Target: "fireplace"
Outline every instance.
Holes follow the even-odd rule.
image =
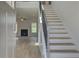
[[[28,36],[28,29],[21,29],[21,36]]]

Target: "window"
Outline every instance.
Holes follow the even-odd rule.
[[[31,33],[36,33],[37,31],[37,24],[35,22],[31,24],[33,25],[30,27],[32,27],[31,31],[33,32]]]

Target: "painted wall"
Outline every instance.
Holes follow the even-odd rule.
[[[38,34],[36,33],[32,34],[34,33],[32,33],[31,28],[32,23],[35,22],[37,23],[37,19],[34,19],[35,20],[33,21],[33,19],[30,19],[24,21],[22,22],[19,18],[17,21],[17,26],[18,24],[17,29],[17,37],[19,37],[19,39],[28,39],[29,37],[33,37],[34,35],[35,34],[35,37],[38,37],[36,35]],[[21,37],[21,29],[28,29],[28,37]]]
[[[73,40],[79,49],[79,2],[77,1],[71,2],[73,1],[69,2],[71,1],[54,1],[56,2],[52,2],[52,6],[55,8],[57,13],[61,19],[63,19],[65,25],[70,33],[71,37],[72,35]]]
[[[15,10],[12,9],[8,4],[4,2],[0,2],[0,58],[3,57],[14,57],[14,51],[16,44],[16,36],[15,31],[16,27],[15,29],[16,19]]]

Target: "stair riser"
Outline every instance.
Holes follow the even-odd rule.
[[[52,11],[50,12],[55,11],[57,11],[53,9],[49,10],[45,9],[44,11]]]
[[[63,39],[61,40],[66,39],[72,39],[69,37],[50,37],[48,38],[52,40],[55,39]]]
[[[71,49],[75,50],[75,48],[63,48],[63,50],[73,50]],[[52,48],[54,49],[48,49],[51,50],[62,50],[62,48],[57,48],[59,49],[56,48]]]
[[[50,32],[47,34],[69,34],[66,32]]]
[[[46,17],[48,21],[49,20],[61,20],[57,17]]]
[[[67,46],[63,45],[58,46],[56,45],[52,45],[48,48],[52,50],[59,49],[57,50],[62,49],[75,49],[75,47],[71,45],[72,46],[68,45],[70,46],[66,45]]]
[[[67,36],[66,37],[70,35],[66,34],[48,34],[50,38],[51,37],[62,37],[65,36],[63,37]]]
[[[77,50],[50,50],[50,52],[54,53],[52,52],[59,53],[57,52],[62,53],[70,53],[68,52],[73,53],[79,53]]]
[[[64,22],[58,21],[50,21],[46,23],[50,24],[62,24]]]
[[[65,28],[62,26],[51,26],[53,27],[49,26],[48,29],[53,28]]]
[[[49,10],[44,9],[44,11],[48,12],[52,12],[57,11],[55,9]]]
[[[62,20],[52,19],[47,19],[47,22],[62,22]]]
[[[54,12],[48,12],[44,14],[47,14],[45,15],[49,14],[56,15],[56,13]],[[58,16],[57,15],[57,17],[58,17]]]
[[[71,43],[71,39],[67,40],[48,40],[49,43]]]
[[[52,51],[49,55],[50,58],[79,58],[79,53],[72,53],[74,52],[70,53],[71,52],[67,53],[63,53],[65,52],[61,53],[62,52],[58,53],[60,52],[56,53],[58,52],[53,52],[52,54]]]
[[[51,14],[47,13],[49,14],[46,13],[47,17],[49,15],[58,15],[56,14]]]
[[[48,29],[49,31],[52,30],[67,30],[64,28],[52,28]]]
[[[53,24],[62,24],[62,22],[51,22],[53,23],[49,22],[47,23],[52,25]]]
[[[66,39],[67,40],[68,39],[72,39],[69,37],[61,37],[63,38],[59,37],[50,37],[48,38],[52,40],[57,39],[61,40]]]
[[[56,20],[50,19],[52,20],[47,20],[47,22],[58,21],[64,21],[62,20]]]
[[[59,19],[59,17],[48,17],[50,16],[46,17],[47,18],[55,19]]]
[[[52,18],[54,17],[50,18],[46,17],[48,21],[49,20],[61,20],[58,18]]]
[[[53,30],[49,29],[51,30],[47,31],[52,33],[53,32],[68,32],[65,30],[55,30],[51,29]]]
[[[44,12],[47,14],[56,14],[56,12]]]
[[[59,17],[55,15],[48,15],[50,16],[46,15],[46,17]]]
[[[58,23],[62,23],[62,21],[49,21],[46,23],[56,23],[54,22]]]
[[[50,25],[50,24],[47,26],[65,26],[62,24],[54,24]]]
[[[45,11],[45,13],[56,13],[56,11]]]
[[[71,46],[75,44],[72,43],[49,43],[49,46]]]

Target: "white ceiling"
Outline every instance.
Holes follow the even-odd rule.
[[[39,4],[38,3],[40,2],[34,1],[29,1],[31,2],[27,1],[16,1],[16,7],[19,8],[37,8]]]
[[[16,10],[17,18],[24,17],[28,19],[29,20],[34,18],[37,19],[38,11],[38,2],[24,2],[20,1],[22,2],[16,2]]]

